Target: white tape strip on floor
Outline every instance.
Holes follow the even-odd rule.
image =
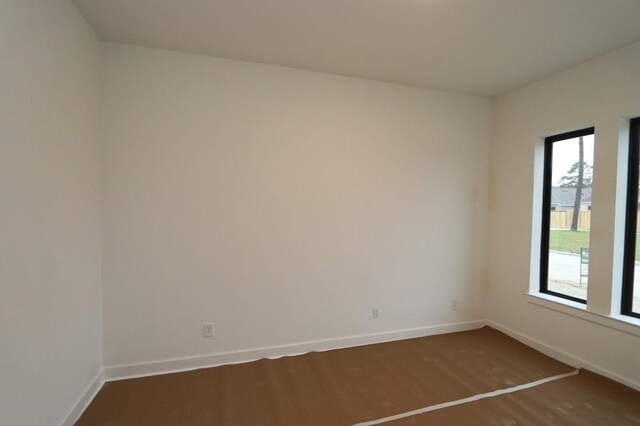
[[[428,412],[459,405],[479,400],[498,396],[519,391],[568,377],[577,375],[580,370],[575,371],[542,379],[532,382],[504,389],[476,395],[466,398],[457,400],[434,405],[399,414],[375,420],[359,423],[353,426],[369,426],[376,425],[391,421],[413,416]]]

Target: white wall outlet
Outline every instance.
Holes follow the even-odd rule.
[[[451,310],[458,310],[458,303],[457,299],[452,299],[451,302]]]
[[[212,323],[206,323],[204,324],[203,325],[203,337],[213,337],[214,333],[214,324]]]
[[[372,310],[372,318],[374,318],[374,319],[379,317],[379,308],[377,307],[373,307]]]

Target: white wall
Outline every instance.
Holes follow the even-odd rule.
[[[0,425],[53,425],[62,422],[102,366],[102,334],[100,294],[101,268],[100,211],[100,171],[98,137],[98,42],[92,31],[70,3],[65,0],[3,0],[0,5],[0,347]]]
[[[619,311],[619,300],[611,289],[619,285],[614,248],[620,250],[620,238],[614,241],[615,218],[624,206],[623,194],[616,200],[619,135],[630,117],[640,116],[640,42],[512,92],[497,99],[494,118],[495,131],[492,145],[490,222],[491,228],[489,266],[490,275],[487,313],[489,319],[599,367],[631,383],[640,384],[640,337],[528,303],[524,295],[529,287],[532,231],[539,227],[539,201],[534,205],[534,171],[540,179],[541,163],[534,169],[534,157],[542,155],[541,138],[546,136],[595,125],[596,137],[595,148],[589,291],[588,310],[601,314],[610,314],[612,306]]]
[[[251,63],[115,44],[104,44],[104,118],[106,133],[106,163],[104,265],[105,366],[109,366],[464,321],[484,318],[482,292],[486,224],[490,103],[488,99]],[[215,338],[202,339],[202,322],[215,321]],[[372,320],[371,307],[380,306],[381,318]],[[459,311],[450,311],[451,298],[459,298]]]

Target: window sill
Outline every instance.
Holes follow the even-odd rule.
[[[640,336],[640,320],[633,317],[620,315],[613,315],[609,316],[587,311],[586,305],[557,297],[541,293],[526,293],[527,302],[544,308],[553,310],[603,326],[637,336]]]

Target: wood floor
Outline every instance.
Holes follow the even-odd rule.
[[[418,409],[513,387],[572,372],[573,368],[550,358],[489,327],[477,330],[308,354],[143,378],[109,382],[105,385],[77,423],[81,425],[350,425],[405,413]],[[384,424],[417,425],[513,425],[568,424],[589,425],[640,425],[640,393],[622,385],[587,371],[581,371],[576,375],[515,392],[402,418]]]

